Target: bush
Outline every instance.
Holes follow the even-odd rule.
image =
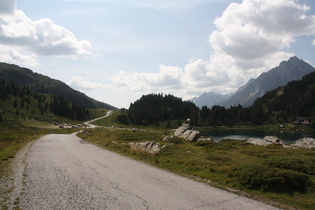
[[[259,189],[264,191],[277,192],[285,192],[290,193],[296,191],[301,193],[305,193],[313,189],[314,185],[307,175],[295,171],[287,170],[283,170],[275,168],[271,168],[265,165],[261,164],[247,164],[234,168],[233,175],[239,178],[241,184],[245,186],[250,189]]]
[[[212,146],[215,145],[215,147],[217,143],[212,141],[200,141],[198,143],[198,141],[193,143],[197,146],[202,146],[200,147],[207,146],[209,145],[211,148],[211,144]]]
[[[292,170],[303,173],[311,175],[314,175],[315,173],[315,162],[310,160],[292,157],[282,156],[271,156],[273,157],[269,157],[265,162],[267,165],[281,169],[287,169]]]
[[[179,144],[183,144],[184,143],[184,139],[177,137],[173,136],[175,137],[170,138],[169,141],[170,143]]]

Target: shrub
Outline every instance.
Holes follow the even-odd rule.
[[[209,153],[206,157],[205,159],[208,160],[212,161],[216,161],[221,162],[226,164],[227,163],[231,162],[233,160],[225,154],[224,153],[220,153],[212,152],[213,153]]]
[[[175,137],[170,138],[169,141],[170,143],[179,144],[183,144],[184,143],[184,139],[177,137],[173,136]]]
[[[207,143],[204,145],[206,149],[210,151],[217,150],[224,150],[228,151],[229,150],[233,150],[237,148],[236,145],[238,140],[228,141],[230,140],[221,140],[218,142],[211,142]]]
[[[210,145],[210,146],[218,143],[211,141],[200,141],[198,142],[193,143],[197,146],[205,146]]]
[[[275,168],[271,168],[265,165],[261,164],[247,164],[234,168],[233,175],[239,178],[240,183],[250,189],[259,189],[264,191],[277,192],[285,192],[290,193],[296,191],[303,193],[310,191],[314,187],[313,183],[307,175],[295,171],[287,170],[283,170]]]
[[[281,169],[288,169],[303,173],[311,175],[314,175],[315,173],[315,162],[310,160],[292,157],[284,156],[271,156],[273,157],[269,157],[265,162],[267,165]]]

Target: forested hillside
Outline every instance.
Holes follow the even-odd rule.
[[[314,121],[315,111],[315,71],[303,77],[301,80],[291,82],[287,85],[268,92],[262,97],[257,99],[255,103],[250,107],[243,107],[239,105],[227,108],[217,105],[210,108],[204,106],[200,109],[195,106],[192,102],[186,101],[171,95],[155,94],[150,94],[142,97],[130,105],[129,110],[125,110],[122,114],[117,117],[117,121],[126,124],[142,125],[157,124],[162,121],[178,120],[182,121],[190,118],[195,125],[215,126],[230,125],[257,125],[275,123],[290,123],[299,119],[305,119],[310,122]]]
[[[13,82],[9,83],[5,79],[1,78],[0,81],[0,121],[4,122],[17,121],[18,118],[29,119],[34,119],[42,121],[49,121],[54,119],[54,115],[74,120],[81,120],[81,121],[89,119],[89,110],[82,106],[76,103],[67,101],[66,99],[60,96],[53,95],[47,94],[40,94],[35,92],[31,90],[27,87],[20,87],[16,86]]]
[[[285,87],[280,87],[272,91],[267,92],[264,96],[256,100],[251,109],[261,114],[260,119],[263,121],[278,121],[282,122],[293,121],[299,118],[309,118],[315,114],[315,71],[303,77],[301,80],[290,82]]]
[[[178,120],[184,120],[190,118],[197,121],[198,112],[199,110],[194,103],[186,101],[182,101],[182,99],[171,95],[155,94],[150,94],[141,97],[141,98],[133,103],[131,103],[128,112],[128,121],[133,124],[144,125],[152,124],[156,124],[161,121]]]
[[[63,97],[68,101],[74,102],[86,108],[102,108],[115,110],[116,108],[108,104],[101,102],[95,100],[78,91],[74,90],[70,87],[64,83],[58,80],[52,79],[48,77],[34,72],[26,68],[22,68],[18,66],[4,63],[0,63],[0,78],[3,78],[10,82],[14,82],[17,86],[22,87],[27,87],[31,90],[38,93],[51,94]]]

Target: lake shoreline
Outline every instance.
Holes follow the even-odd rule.
[[[275,125],[250,126],[216,126],[198,127],[195,129],[200,131],[201,136],[210,137],[216,142],[222,139],[230,139],[243,140],[251,138],[263,138],[266,136],[275,136],[282,140],[284,143],[288,144],[305,137],[315,138],[315,130],[310,128],[306,126],[295,127],[291,124],[284,124],[283,123],[284,127],[280,127],[280,124]]]

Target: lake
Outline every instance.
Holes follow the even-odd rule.
[[[254,138],[263,138],[266,136],[275,136],[282,140],[285,143],[292,143],[292,142],[304,137],[308,137],[315,138],[315,132],[313,131],[304,131],[300,130],[296,131],[292,130],[292,131],[277,129],[272,130],[260,129],[234,129],[224,128],[212,129],[214,128],[208,129],[203,128],[199,129],[200,131],[201,136],[209,137],[213,138],[214,141],[218,141],[225,138],[236,139],[245,140],[243,139]]]

